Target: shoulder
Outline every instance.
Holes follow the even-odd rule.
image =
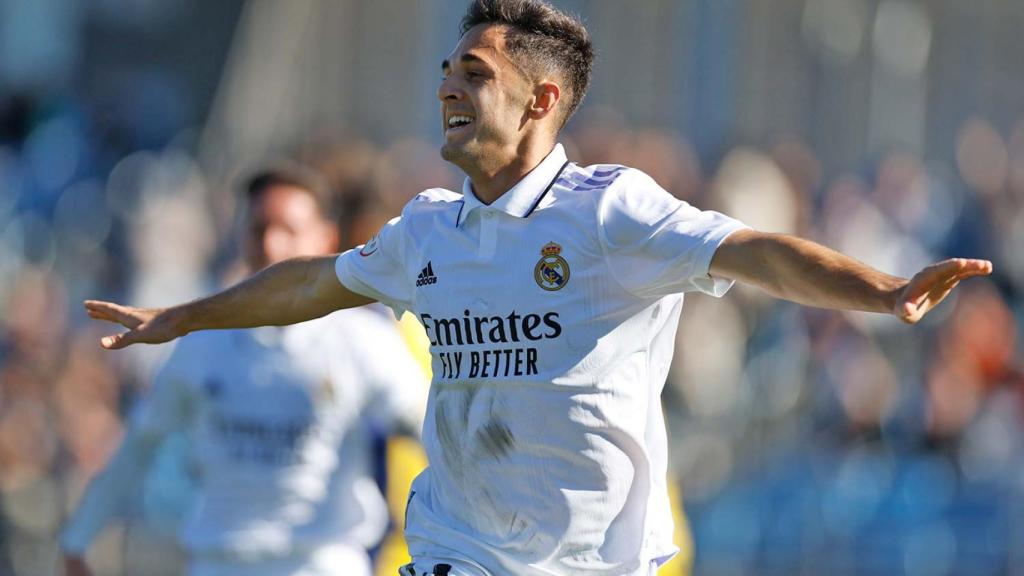
[[[582,192],[618,188],[624,185],[647,185],[654,184],[653,179],[641,170],[623,165],[613,164],[598,164],[586,166],[581,166],[574,163],[569,163],[558,180],[565,189]]]
[[[439,187],[422,191],[414,197],[404,206],[400,217],[392,220],[392,224],[406,228],[421,228],[433,226],[444,221],[455,221],[463,205],[463,195]]]
[[[441,204],[453,202],[457,202],[462,200],[462,195],[458,193],[442,188],[433,188],[422,191],[418,194],[408,203],[410,205],[429,204]]]
[[[672,197],[647,174],[636,168],[615,164],[601,164],[582,166],[570,163],[566,167],[556,183],[556,194],[561,202],[576,204],[582,203],[591,205],[603,212],[633,208],[635,204],[656,201],[664,202]]]
[[[562,173],[561,179],[573,188],[596,188],[606,186],[628,172],[635,170],[626,166],[617,164],[597,164],[582,166],[570,161]]]
[[[462,206],[463,198],[461,194],[442,188],[433,188],[422,191],[410,200],[403,209],[402,216],[407,217],[425,214],[435,214],[453,210],[457,211]]]
[[[584,197],[601,204],[606,197],[627,196],[663,192],[662,188],[646,173],[636,168],[615,164],[600,164],[585,166],[569,163],[557,181],[559,195],[565,198]]]
[[[660,186],[650,175],[639,169],[615,164],[598,164],[584,167],[570,164],[563,175],[564,196],[570,198],[577,197],[579,202],[587,201],[594,211],[598,231],[613,243],[630,242],[635,235],[647,236],[650,232],[649,227],[655,226],[687,205]]]

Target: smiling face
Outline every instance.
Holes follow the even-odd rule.
[[[530,122],[530,111],[537,86],[514,64],[505,51],[505,37],[506,27],[498,25],[479,25],[468,31],[442,65],[443,78],[438,94],[441,104],[441,115],[444,140],[441,150],[441,156],[471,174],[488,164],[503,165],[516,157],[525,138],[539,127]]]

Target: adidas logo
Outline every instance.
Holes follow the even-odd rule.
[[[437,284],[437,278],[434,273],[432,267],[432,262],[428,261],[427,265],[419,274],[416,281],[416,286],[419,287],[426,285]]]

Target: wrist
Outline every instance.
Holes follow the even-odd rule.
[[[884,307],[884,311],[890,314],[899,315],[898,307],[899,307],[906,287],[909,281],[902,278],[890,277],[882,288]]]
[[[182,337],[195,330],[192,312],[188,304],[186,304],[160,310],[159,314],[164,317],[175,338]]]

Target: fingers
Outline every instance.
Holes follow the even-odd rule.
[[[954,258],[940,262],[923,269],[911,280],[896,311],[901,320],[908,323],[916,323],[932,308],[942,301],[961,281],[967,278],[991,274],[993,267],[989,260]]]
[[[919,306],[931,301],[935,303],[942,300],[951,291],[958,285],[961,279],[958,277],[951,277],[939,281],[929,285],[922,285],[919,292],[912,294],[908,294],[908,300]]]
[[[921,304],[908,301],[902,304],[898,309],[897,315],[899,319],[908,324],[913,324],[920,320],[923,316],[925,311]]]
[[[107,312],[107,303],[97,301],[85,300],[84,306],[89,317],[96,319],[110,321],[117,321]]]
[[[162,315],[163,310],[157,309],[135,308],[102,301],[89,300],[84,303],[87,312],[90,317],[117,323],[129,329],[125,333],[109,335],[100,339],[100,344],[104,349],[113,350],[121,349],[134,344],[144,343],[155,344],[166,342],[178,337],[173,321]]]
[[[959,281],[971,277],[991,274],[993,267],[990,261],[985,260],[956,258],[943,261],[926,267],[911,280],[906,299],[918,303],[937,292],[951,290]]]
[[[83,304],[89,317],[95,319],[121,324],[127,326],[124,320],[127,319],[128,313],[125,307],[109,302],[94,300],[86,300]],[[110,350],[119,349],[129,345],[125,342],[127,333],[124,334],[112,335],[101,338],[100,343],[102,348]]]
[[[89,317],[96,319],[117,323],[129,328],[134,328],[141,324],[142,320],[132,315],[133,309],[110,302],[91,300],[85,300],[84,306]],[[103,349],[114,350],[123,348],[135,342],[135,330],[130,330],[121,334],[111,335],[101,338],[100,343]]]
[[[92,318],[118,323],[128,328],[135,328],[144,321],[139,315],[139,310],[131,307],[124,306],[109,302],[90,300],[86,300],[84,305],[88,315]]]
[[[987,260],[975,259],[954,258],[936,264],[929,268],[934,268],[937,274],[945,276],[955,276],[960,279],[974,276],[978,276],[991,274],[993,267],[991,262]]]
[[[986,260],[968,260],[961,270],[959,275],[960,279],[969,277],[990,275],[993,270],[993,266],[991,262]]]
[[[110,350],[116,350],[124,348],[131,344],[135,343],[134,330],[120,334],[112,335],[101,338],[100,344],[104,348]]]
[[[106,336],[102,338],[100,343],[103,348],[110,350],[117,350],[122,349],[134,344],[145,343],[158,343],[166,341],[168,339],[154,339],[152,335],[140,330],[130,330],[123,333]]]

